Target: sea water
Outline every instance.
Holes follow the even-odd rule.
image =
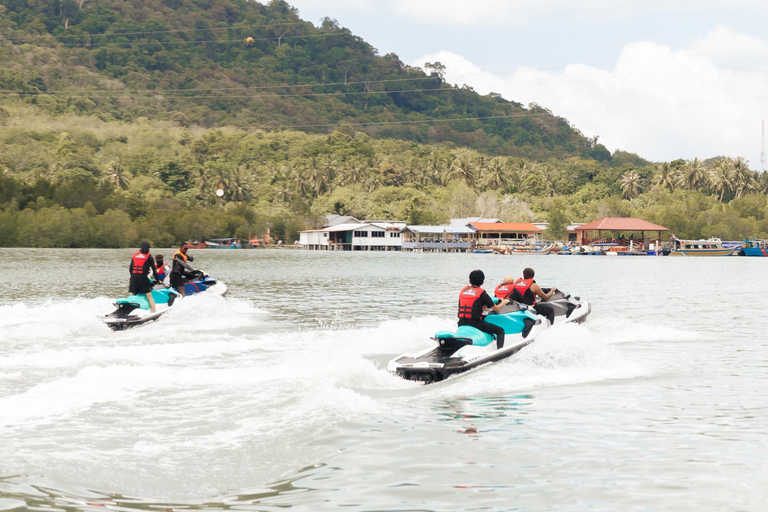
[[[113,309],[114,298],[126,295],[131,250],[0,249],[5,288],[0,300],[0,510],[284,510],[525,510],[760,511],[768,508],[768,353],[764,258],[728,257],[693,258],[318,252],[282,250],[191,250],[195,266],[228,283],[227,297],[198,295],[185,298],[158,321],[122,332],[111,332],[99,318]],[[590,300],[593,310],[585,324],[555,326],[515,356],[426,387],[388,374],[386,362],[398,354],[430,346],[432,333],[455,326],[458,293],[472,269],[483,269],[489,291],[506,275],[519,276],[527,266],[535,268],[538,282]]]

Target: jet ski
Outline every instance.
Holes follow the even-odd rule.
[[[504,346],[499,349],[495,337],[470,326],[459,326],[456,331],[439,330],[432,338],[438,345],[416,353],[406,353],[395,358],[388,363],[387,370],[407,380],[412,380],[427,384],[443,380],[453,375],[464,372],[486,363],[499,360],[511,356],[530,343],[543,331],[550,327],[550,322],[544,316],[536,314],[534,309],[513,301],[506,305],[497,313],[490,311],[485,317],[485,322],[501,326],[505,332]],[[582,322],[591,312],[591,305],[577,297],[573,297],[557,290],[547,303],[552,305],[555,312],[555,324],[570,322]]]
[[[582,323],[591,312],[591,304],[577,296],[572,296],[560,290],[556,290],[548,300],[542,304],[550,305],[554,312],[554,325],[558,325],[565,322]],[[514,311],[529,308],[525,304],[521,304],[513,300],[498,312],[502,314],[509,311]],[[548,294],[549,289],[545,288],[541,290]]]
[[[113,331],[122,330],[154,320],[166,313],[181,296],[176,289],[162,283],[154,283],[151,291],[156,307],[156,311],[152,312],[148,300],[144,294],[132,295],[128,297],[116,299],[115,305],[117,309],[111,313],[104,316],[103,320]],[[213,278],[206,273],[199,270],[188,274],[184,287],[185,294],[188,296],[203,292],[212,293],[222,296],[226,294],[227,287],[224,283]]]

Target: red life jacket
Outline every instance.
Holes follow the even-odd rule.
[[[150,252],[145,254],[138,251],[134,253],[132,259],[131,274],[136,275],[144,275],[144,264],[150,256]]]
[[[165,270],[166,264],[163,262],[157,265],[156,264],[156,269],[159,279],[162,280],[164,279],[166,271]]]
[[[458,318],[463,319],[483,320],[481,316],[477,316],[473,317],[473,307],[476,302],[484,292],[483,288],[471,286],[466,286],[460,291],[459,303]]]
[[[535,297],[530,289],[531,285],[535,282],[533,278],[527,279],[520,278],[515,281],[514,286],[514,290],[519,293],[522,300],[518,301],[530,305],[535,305]]]
[[[497,286],[494,291],[495,297],[502,299],[507,298],[514,288],[514,283],[502,283]]]

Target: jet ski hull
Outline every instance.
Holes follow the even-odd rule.
[[[500,325],[505,331],[504,347],[498,348],[495,337],[468,326],[461,326],[455,332],[439,331],[433,338],[437,342],[437,346],[412,354],[406,353],[389,362],[388,370],[405,379],[417,381],[427,384],[443,380],[453,375],[465,372],[484,364],[509,357],[533,341],[538,333],[547,328],[548,324],[546,319],[529,311],[515,311],[504,314],[486,316],[486,322]]]

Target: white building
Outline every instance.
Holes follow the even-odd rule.
[[[299,244],[302,248],[316,250],[364,250],[369,251],[374,250],[379,251],[400,250],[402,243],[401,231],[405,226],[405,222],[399,221],[372,221],[362,222],[350,217],[347,221],[321,229],[301,231]]]

